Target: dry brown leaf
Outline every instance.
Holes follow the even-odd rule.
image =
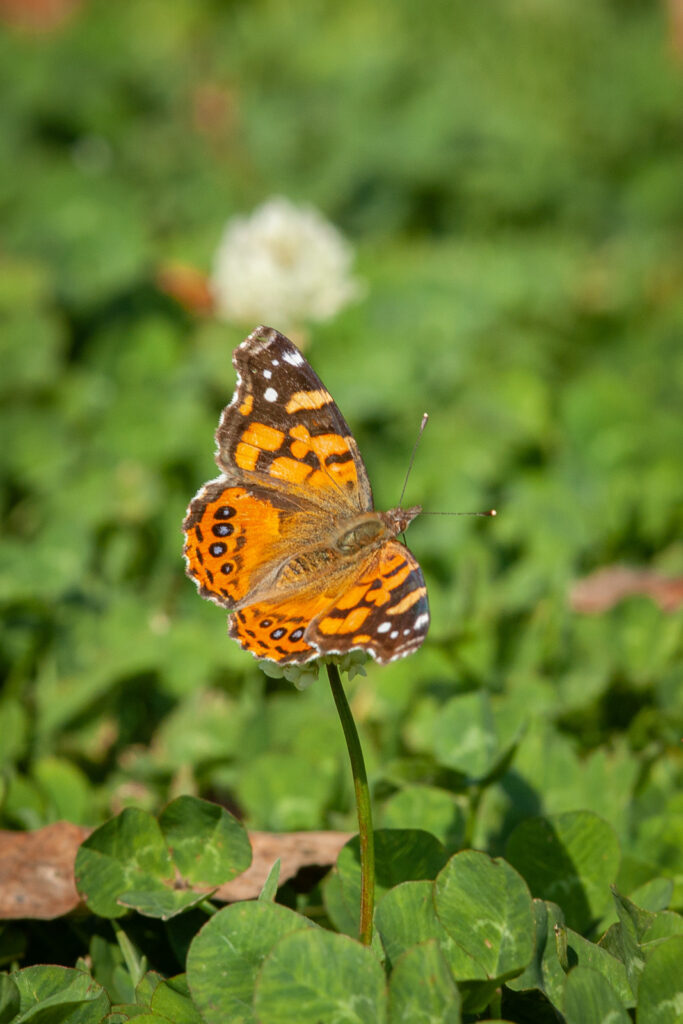
[[[668,13],[669,17],[669,39],[673,55],[679,61],[683,62],[683,0],[667,0]]]
[[[664,611],[673,612],[683,603],[683,578],[666,578],[655,571],[622,566],[611,566],[599,570],[575,582],[570,593],[570,605],[576,611],[587,614],[596,614],[607,610],[626,597],[634,595],[646,595],[656,601]]]
[[[239,107],[237,92],[227,85],[218,82],[206,81],[198,85],[193,91],[191,98],[192,125],[195,131],[209,139],[212,143],[229,144],[233,140],[239,119],[238,115]]]
[[[157,270],[156,277],[156,283],[158,288],[177,302],[185,309],[196,314],[208,314],[212,312],[214,303],[209,280],[206,275],[196,268],[186,264],[173,263],[164,265]]]
[[[253,853],[252,864],[246,872],[219,888],[215,898],[228,902],[253,898],[259,894],[271,868],[277,859],[281,859],[279,880],[280,884],[294,877],[301,868],[312,866],[328,867],[335,863],[340,850],[353,834],[349,832],[318,831],[281,834],[262,832],[249,832]]]
[[[48,920],[59,917],[75,909],[79,903],[73,876],[76,853],[81,843],[93,830],[66,822],[57,822],[32,832],[16,832],[0,830],[0,920],[26,918]],[[259,893],[274,862],[281,858],[280,884],[295,876],[301,868],[313,865],[328,867],[334,863],[341,848],[353,833],[320,831],[279,834],[256,832],[249,833],[253,851],[253,861],[249,869],[236,879],[220,887],[214,898],[227,902],[255,898]]]
[[[0,20],[13,27],[33,32],[48,32],[60,28],[81,6],[83,0],[0,0]]]
[[[0,918],[13,919],[25,917],[43,919],[56,918],[74,909],[79,902],[73,878],[74,859],[79,845],[92,830],[65,822],[57,822],[32,832],[0,831]]]

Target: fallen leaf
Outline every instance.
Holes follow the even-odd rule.
[[[160,291],[169,296],[190,312],[200,314],[208,314],[212,312],[214,306],[214,302],[207,276],[197,269],[187,264],[174,263],[165,265],[158,269],[156,275],[156,284]]]
[[[238,122],[238,104],[236,92],[226,85],[211,81],[202,83],[194,89],[191,98],[192,125],[195,131],[204,136],[214,143],[229,143],[234,137]]]
[[[46,920],[57,918],[75,909],[79,903],[73,876],[76,853],[81,843],[93,830],[66,822],[57,822],[31,832],[0,831],[0,920],[27,918]],[[335,863],[339,851],[353,833],[317,831],[279,834],[263,832],[249,832],[254,857],[250,868],[240,876],[220,887],[212,898],[227,902],[253,898],[258,895],[275,860],[281,859],[280,884],[295,876],[301,868],[313,865],[327,867]]]
[[[669,20],[669,39],[672,53],[677,60],[683,62],[683,0],[668,0],[667,4]]]
[[[341,849],[354,833],[347,832],[324,831],[281,833],[249,832],[253,853],[252,864],[244,873],[218,889],[214,898],[229,902],[253,898],[259,894],[274,862],[280,857],[281,865],[279,880],[280,885],[294,877],[301,868],[311,866],[329,867],[334,864]]]
[[[646,595],[656,601],[664,611],[673,612],[683,603],[683,578],[667,578],[652,570],[638,569],[625,566],[611,566],[599,570],[575,582],[570,593],[570,603],[573,610],[586,614],[596,614],[607,610],[626,597],[634,595]]]
[[[0,20],[13,27],[32,32],[47,32],[60,28],[76,11],[81,6],[82,0],[0,0]]]
[[[75,855],[80,844],[93,830],[65,822],[57,822],[31,832],[0,831],[0,919],[30,918],[51,919],[59,917],[74,909],[79,901],[73,877]]]

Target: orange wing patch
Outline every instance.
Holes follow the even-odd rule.
[[[340,597],[326,616],[319,621],[318,628],[322,634],[329,635],[351,632],[357,630],[360,624],[354,616],[346,614],[349,609],[357,611],[360,605],[369,612],[371,608],[382,610],[383,614],[391,614],[390,604],[396,593],[414,569],[414,560],[406,558],[406,549],[401,545],[392,545],[389,552],[382,551],[351,588]],[[411,589],[410,594],[415,593],[419,588]],[[413,602],[419,599],[419,594]],[[402,601],[407,600],[408,594]]]
[[[273,461],[268,471],[270,476],[280,480],[295,484],[303,484],[313,472],[312,468],[304,462],[287,457],[279,457]]]
[[[252,421],[246,426],[236,447],[235,454],[235,460],[239,468],[249,471],[255,470],[261,452],[274,453],[281,448],[286,435],[281,431],[266,424],[256,421]],[[253,396],[248,395],[242,407],[249,405],[249,398],[253,400]]]
[[[364,623],[371,611],[370,607],[366,606],[356,606],[344,616],[335,614],[326,615],[321,621],[319,625],[320,632],[324,633],[326,636],[340,634],[355,634]],[[336,611],[339,605],[333,610]]]
[[[350,438],[334,433],[314,435],[302,424],[297,424],[289,430],[289,448],[290,456],[282,456],[275,459],[269,468],[269,474],[277,479],[301,485],[305,483],[307,487],[316,490],[335,488],[340,484],[355,487],[359,484],[355,458]]]
[[[387,608],[386,615],[400,615],[406,612],[411,608],[419,601],[426,596],[426,586],[417,586],[412,589],[396,604]]]
[[[233,362],[238,374],[237,385],[232,401],[222,412],[216,435],[217,447],[216,460],[221,470],[236,483],[269,485],[284,493],[308,491],[311,503],[325,509],[334,508],[335,514],[347,508],[349,514],[373,509],[371,488],[358,448],[343,417],[330,394],[303,356],[289,340],[271,328],[260,327],[235,350]]]
[[[235,453],[235,462],[239,468],[248,471],[254,470],[258,461],[259,453],[258,449],[250,445],[243,443],[239,443],[236,448]]]
[[[276,451],[282,446],[285,436],[283,432],[277,429],[262,423],[256,421],[250,423],[241,435],[241,442],[245,444],[250,445],[261,451]]]
[[[254,497],[245,488],[225,486],[225,482],[220,478],[204,487],[191,504],[183,526],[186,538],[184,551],[188,574],[194,578],[201,595],[227,608],[232,608],[253,589],[255,573],[268,562],[269,552],[280,536],[281,512],[265,500]]]
[[[291,428],[287,435],[281,430],[258,421],[252,421],[246,425],[235,448],[235,461],[240,470],[251,471],[261,468],[274,479],[300,486],[305,485],[314,490],[328,490],[341,485],[357,487],[358,477],[354,454],[349,439],[339,434],[329,433],[314,435],[301,423]],[[307,396],[324,393],[301,392]],[[260,455],[266,456],[259,462]]]
[[[333,402],[331,395],[325,389],[318,389],[307,391],[298,391],[292,394],[285,408],[288,414],[292,414],[304,410],[317,410]]]

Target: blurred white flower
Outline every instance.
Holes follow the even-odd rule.
[[[285,678],[300,690],[304,690],[318,679],[320,664],[332,663],[336,664],[341,672],[347,672],[349,682],[357,675],[366,676],[364,665],[370,656],[361,650],[353,650],[344,655],[332,655],[319,658],[303,664],[290,664],[282,666],[274,662],[266,660],[258,661],[258,665],[266,675],[272,678]]]
[[[268,323],[282,329],[301,326],[308,321],[329,319],[360,293],[359,283],[350,274],[353,255],[352,248],[339,231],[312,207],[299,207],[282,197],[274,197],[259,207],[250,216],[233,218],[227,224],[215,256],[211,284],[216,313],[225,319],[247,324]]]

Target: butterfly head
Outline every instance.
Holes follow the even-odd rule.
[[[395,508],[387,511],[380,514],[383,521],[393,536],[397,536],[405,531],[410,523],[422,512],[422,506],[417,505],[409,508]]]

